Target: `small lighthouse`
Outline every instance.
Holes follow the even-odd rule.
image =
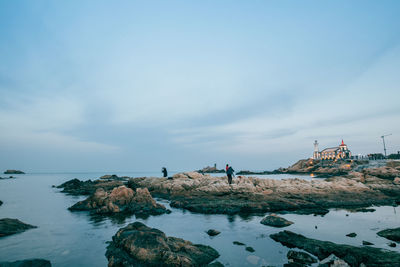
[[[314,148],[313,159],[315,160],[320,158],[319,156],[319,152],[318,143],[316,139],[314,143]]]

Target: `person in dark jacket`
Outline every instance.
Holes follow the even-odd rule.
[[[231,184],[232,182],[232,176],[234,176],[234,171],[232,167],[230,166],[229,166],[226,172],[227,174],[228,179],[228,183]]]
[[[162,169],[163,177],[167,177],[168,175],[167,170],[164,166]]]

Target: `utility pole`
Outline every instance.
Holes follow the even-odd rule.
[[[385,158],[387,157],[386,148],[385,143],[385,139],[384,138],[393,134],[388,134],[386,135],[382,135],[381,137],[383,141],[384,150]]]

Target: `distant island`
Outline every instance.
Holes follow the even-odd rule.
[[[223,169],[217,169],[217,167],[215,163],[213,167],[209,166],[202,168],[204,169],[198,170],[197,171],[197,172],[202,173],[225,173],[225,170]]]
[[[18,170],[7,170],[3,173],[6,174],[26,174],[22,171]]]

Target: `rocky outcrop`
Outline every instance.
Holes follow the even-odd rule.
[[[7,170],[3,173],[6,174],[26,174],[22,171],[18,170]]]
[[[393,181],[396,177],[400,177],[400,167],[388,167],[393,165],[390,164],[389,165],[375,168],[370,168],[362,170],[368,175],[377,177],[383,179],[385,179]]]
[[[280,173],[301,174],[315,174],[319,176],[337,176],[346,174],[354,169],[360,165],[368,163],[366,161],[350,160],[328,161],[308,159],[302,159],[297,162],[291,166],[287,168],[279,169]]]
[[[157,215],[169,212],[163,205],[157,203],[151,196],[149,192],[146,188],[142,189],[140,188],[133,190],[124,186],[120,186],[115,188],[109,193],[102,188],[98,188],[95,193],[86,199],[75,204],[71,207],[69,209],[73,211],[91,211],[97,214],[114,214],[118,213],[125,214],[148,215]]]
[[[154,228],[150,228],[139,222],[135,222],[121,229],[113,236],[112,241],[107,248],[106,255],[109,262],[108,267],[133,266],[205,266],[220,256],[215,249],[208,246],[197,244],[192,244],[191,242],[175,237],[168,237],[161,231]]]
[[[60,192],[67,193],[73,195],[90,195],[94,193],[98,188],[102,188],[107,191],[119,186],[123,185],[123,181],[116,181],[112,180],[112,181],[97,180],[93,181],[89,180],[85,181],[79,181],[81,180],[75,178],[68,181],[56,187],[64,189]]]
[[[382,237],[386,238],[390,240],[400,242],[400,227],[398,228],[390,229],[386,229],[379,232],[376,234]]]
[[[26,259],[28,260],[23,260],[11,262],[0,262],[0,267],[51,267],[51,265],[50,261],[42,259]]]
[[[364,184],[360,180],[361,173],[354,172],[348,177],[335,177],[324,180],[318,179],[309,180],[293,179],[276,180],[272,179],[262,179],[251,177],[243,177],[234,179],[232,185],[228,184],[226,177],[214,177],[193,172],[191,173],[180,173],[175,175],[173,180],[162,178],[133,178],[128,181],[128,186],[133,189],[140,188],[147,188],[153,196],[160,197],[171,200],[171,207],[182,208],[195,212],[217,214],[259,213],[272,212],[281,212],[285,211],[309,214],[317,211],[324,215],[331,208],[351,208],[366,207],[372,205],[391,205],[400,199],[400,186],[385,180],[370,176]]]
[[[281,243],[286,246],[292,248],[294,247],[302,249],[318,257],[319,260],[322,260],[333,254],[342,259],[351,266],[361,266],[362,263],[366,266],[385,266],[390,267],[398,265],[400,262],[400,254],[395,252],[371,247],[358,247],[347,245],[337,244],[330,242],[307,238],[301,235],[288,231],[283,231],[269,236],[276,241]]]
[[[294,223],[274,214],[272,214],[264,218],[260,221],[260,223],[268,226],[279,227],[286,227]]]
[[[26,224],[22,222],[17,219],[3,218],[5,219],[0,219],[0,237],[1,237],[14,234],[23,232],[29,229],[36,228],[38,227],[32,225]]]
[[[0,199],[0,207],[3,203]]]

